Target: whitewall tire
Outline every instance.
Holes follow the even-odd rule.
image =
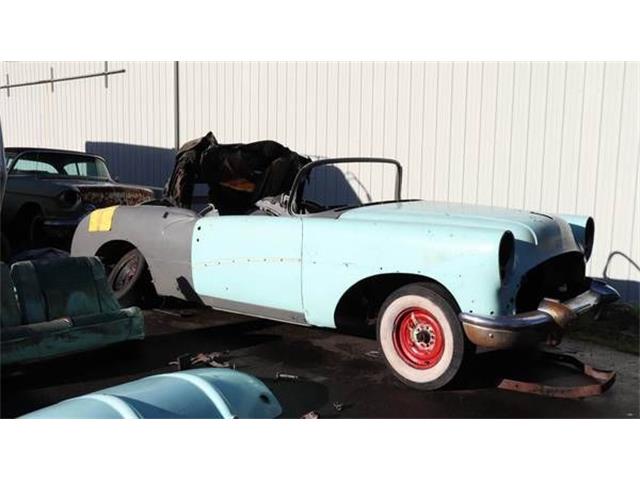
[[[377,324],[377,334],[379,345],[386,362],[396,377],[409,386],[420,389],[431,390],[441,388],[450,382],[460,370],[465,355],[466,343],[463,330],[452,301],[447,299],[448,295],[440,286],[424,283],[417,283],[401,287],[390,295],[381,307]]]

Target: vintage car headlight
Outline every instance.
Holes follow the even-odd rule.
[[[76,206],[80,200],[80,195],[78,191],[72,190],[65,190],[58,197],[60,201],[64,207],[69,208]]]
[[[593,247],[595,230],[595,226],[593,218],[589,217],[587,221],[585,226],[584,243],[584,252],[585,260],[589,260],[592,252]]]
[[[515,254],[515,241],[512,232],[508,231],[503,234],[503,235],[500,241],[499,248],[499,268],[501,280],[504,280],[507,274],[512,268]]]

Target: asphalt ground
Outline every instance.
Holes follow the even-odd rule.
[[[600,396],[577,400],[552,398],[497,389],[500,378],[540,381],[555,385],[575,385],[589,383],[587,379],[572,369],[541,361],[537,356],[524,352],[479,352],[472,365],[457,382],[444,390],[429,392],[413,390],[397,380],[386,367],[372,335],[357,335],[331,330],[303,327],[207,310],[167,308],[161,311],[151,310],[145,312],[147,338],[143,341],[120,345],[28,366],[22,369],[2,372],[0,414],[4,418],[12,418],[62,400],[153,374],[176,370],[170,363],[183,354],[220,352],[225,360],[239,370],[255,375],[268,385],[282,404],[284,418],[296,418],[313,411],[321,418],[637,418],[640,414],[640,357],[583,341],[565,340],[557,350],[572,355],[599,368],[617,370],[617,380],[611,389]],[[275,379],[279,372],[297,376],[294,380]]]

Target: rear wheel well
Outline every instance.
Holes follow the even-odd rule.
[[[8,240],[12,248],[18,250],[32,248],[31,243],[31,229],[32,223],[36,217],[43,214],[43,209],[38,203],[32,202],[27,202],[21,206],[13,218],[7,231]]]
[[[394,291],[406,285],[414,283],[424,283],[433,288],[445,298],[456,312],[460,311],[459,307],[452,294],[442,284],[431,278],[416,274],[392,273],[372,276],[359,281],[348,289],[341,298],[334,313],[334,319],[337,328],[360,330],[364,328],[369,328],[375,325],[380,309],[386,298]]]
[[[108,275],[115,264],[128,252],[136,248],[137,247],[128,241],[120,240],[113,240],[102,245],[95,254],[103,262],[107,275]]]
[[[43,213],[42,207],[37,203],[31,202],[23,204],[13,218],[12,223],[13,227],[29,223],[33,217]]]
[[[15,219],[17,219],[22,215],[28,214],[41,213],[42,212],[42,208],[38,203],[32,202],[27,202],[21,206],[17,214],[16,215]]]

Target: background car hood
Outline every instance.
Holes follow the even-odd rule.
[[[339,218],[346,220],[363,220],[379,222],[404,222],[425,224],[431,226],[450,226],[476,228],[486,228],[511,231],[516,239],[537,246],[553,250],[573,250],[578,248],[569,224],[561,218],[545,214],[523,210],[515,210],[496,207],[469,205],[458,203],[418,201],[408,201],[366,206],[346,211]]]

